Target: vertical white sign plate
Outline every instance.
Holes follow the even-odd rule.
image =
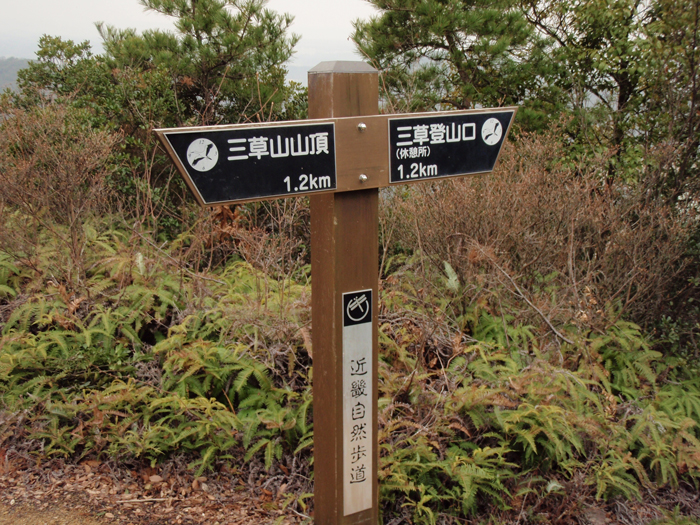
[[[343,457],[344,516],[372,508],[372,481],[371,477],[373,456],[372,423],[377,416],[373,413],[372,367],[372,289],[343,294]]]

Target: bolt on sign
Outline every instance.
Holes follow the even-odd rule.
[[[309,72],[309,114],[314,118],[304,121],[164,129],[155,131],[201,206],[210,206],[309,194],[311,207],[312,309],[314,364],[314,416],[315,522],[321,525],[375,525],[378,521],[377,365],[378,353],[377,303],[378,287],[378,188],[428,180],[493,171],[517,108],[507,108],[397,115],[378,115],[378,92],[377,71],[362,62],[323,62]]]

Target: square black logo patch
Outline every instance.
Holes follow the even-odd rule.
[[[366,291],[352,292],[343,294],[343,326],[349,326],[372,322],[372,290],[364,290]]]

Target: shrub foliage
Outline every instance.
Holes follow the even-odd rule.
[[[270,471],[292,454],[308,462],[313,444],[309,288],[281,277],[275,279],[239,259],[205,274],[189,270],[181,258],[185,237],[166,251],[146,241],[143,233],[95,221],[86,228],[86,281],[70,288],[63,282],[37,283],[41,276],[5,254],[0,260],[3,295],[0,376],[3,403],[2,442],[44,457],[113,457],[126,461],[144,459],[153,463],[184,453],[198,472],[226,462],[239,467],[256,458]],[[571,322],[558,325],[559,339],[543,321],[525,324],[502,308],[506,290],[485,290],[477,300],[464,304],[470,290],[447,262],[447,276],[432,272],[428,260],[416,255],[405,260],[383,284],[380,322],[380,479],[384,512],[422,524],[484,512],[505,512],[528,497],[537,502],[566,500],[566,494],[606,499],[619,495],[633,499],[649,487],[695,483],[700,473],[700,383],[681,374],[679,363],[653,350],[638,326],[620,318],[610,309],[606,331],[594,330]],[[304,509],[304,493],[289,503]]]

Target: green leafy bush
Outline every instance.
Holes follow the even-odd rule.
[[[200,278],[195,275],[168,271],[172,260],[147,243],[134,246],[123,230],[109,230],[99,233],[91,230],[87,248],[92,262],[83,289],[68,290],[64,284],[49,282],[49,288],[29,294],[31,280],[22,283],[20,270],[4,256],[2,278],[8,299],[20,295],[1,327],[0,384],[6,409],[16,413],[31,407],[30,423],[21,432],[40,446],[43,455],[103,455],[142,458],[155,462],[176,452],[193,452],[200,471],[244,448],[248,457],[264,450],[266,467],[310,437],[310,393],[304,374],[297,379],[307,385],[298,392],[282,381],[265,339],[270,336],[286,342],[285,354],[291,352],[291,344],[304,345],[301,337],[287,339],[278,317],[300,307],[295,302],[280,304],[278,300],[297,301],[306,290],[288,283],[283,296],[277,289],[279,285],[241,261],[233,264],[216,278]],[[290,376],[303,374],[303,367],[295,367],[288,357]],[[248,319],[251,308],[257,315]]]
[[[678,487],[681,480],[697,484],[700,479],[700,418],[697,410],[700,399],[697,382],[680,375],[668,382],[670,360],[652,349],[638,325],[618,319],[604,332],[585,330],[572,325],[558,327],[572,343],[553,337],[548,326],[520,325],[500,307],[505,297],[498,291],[483,292],[482,298],[465,307],[465,289],[447,265],[445,280],[435,275],[421,276],[421,260],[413,258],[400,271],[402,279],[386,289],[382,300],[389,311],[379,332],[383,349],[380,369],[381,489],[387,511],[416,523],[437,523],[494,508],[505,512],[528,495],[544,509],[579,504],[587,498],[607,500],[620,496],[632,500],[651,487]],[[447,329],[442,314],[459,330]]]

